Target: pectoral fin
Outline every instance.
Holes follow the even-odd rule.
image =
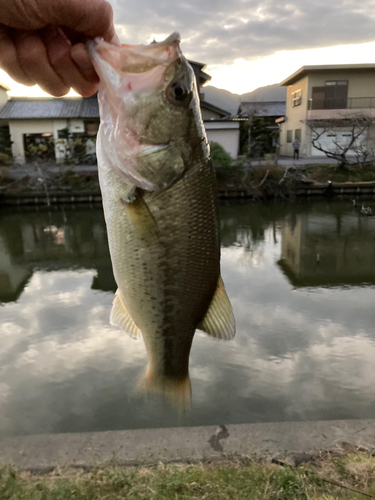
[[[137,158],[137,171],[146,179],[153,184],[153,191],[157,192],[168,188],[181,178],[185,171],[185,165],[179,147],[172,142],[167,145],[151,146],[144,146]]]
[[[210,335],[219,339],[230,340],[234,337],[236,328],[235,324],[235,320],[231,304],[227,295],[224,284],[220,275],[216,290],[206,315],[197,327]]]
[[[130,220],[139,239],[145,240],[150,244],[153,242],[157,241],[158,231],[158,226],[156,221],[147,204],[143,198],[143,192],[137,188],[131,187],[129,189],[124,191],[124,193],[121,197],[121,202],[126,208]]]
[[[127,310],[122,297],[121,292],[117,290],[113,304],[110,316],[110,324],[119,327],[126,332],[133,338],[138,338],[141,336],[141,332],[132,319]]]

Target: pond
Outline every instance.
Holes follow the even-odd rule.
[[[190,373],[192,385],[192,409],[180,415],[159,396],[136,396],[133,386],[147,364],[143,342],[134,340],[109,324],[109,315],[116,285],[112,276],[102,207],[59,207],[48,209],[2,209],[0,215],[0,436],[42,433],[78,432],[173,426],[334,419],[375,418],[375,217],[361,217],[348,200],[337,202],[313,202],[256,204],[235,202],[221,203],[222,275],[236,315],[237,334],[233,342],[220,342],[197,331],[190,357]]]

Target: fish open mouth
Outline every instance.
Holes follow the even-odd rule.
[[[170,146],[169,140],[170,134],[161,134],[152,127],[149,139],[144,127],[145,117],[148,113],[143,111],[144,103],[159,91],[163,92],[167,76],[175,71],[175,61],[183,56],[180,49],[180,34],[174,33],[163,41],[146,45],[130,45],[124,44],[120,46],[110,44],[99,38],[88,41],[87,46],[97,73],[100,77],[99,100],[102,133],[112,145],[103,155],[110,159],[109,163],[119,172],[122,172],[131,184],[147,191],[152,191],[167,183],[160,180],[163,168],[167,169],[165,156]],[[158,169],[146,167],[147,162],[152,163],[154,153]],[[172,175],[176,175],[175,169]]]
[[[162,84],[165,71],[177,58],[181,56],[181,52],[179,47],[180,37],[179,33],[175,32],[164,41],[152,43],[148,45],[130,45],[124,44],[117,46],[106,42],[102,39],[98,37],[87,42],[88,49],[93,61],[96,70],[101,79],[111,83],[116,88],[121,88],[122,90],[136,93],[146,91],[151,88],[154,88]]]

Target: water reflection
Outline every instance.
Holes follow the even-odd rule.
[[[320,204],[310,210],[299,214],[293,213],[286,218],[282,226],[282,253],[279,265],[294,286],[326,286],[375,284],[375,217],[363,217],[355,210],[343,212],[334,205],[326,205]]]
[[[233,343],[222,343],[198,332],[192,347],[190,373],[193,391],[193,410],[183,417],[177,416],[168,404],[158,397],[136,398],[131,388],[147,362],[144,346],[110,325],[108,319],[115,288],[108,252],[103,216],[101,208],[3,211],[0,216],[0,435],[52,432],[69,432],[181,425],[347,418],[374,418],[375,378],[374,288],[374,223],[372,218],[360,218],[352,211],[350,202],[303,204],[225,204],[221,205],[222,267],[224,281],[236,314],[238,333]]]
[[[92,289],[108,291],[116,291],[116,286],[108,256],[108,248],[105,224],[101,211],[85,209],[77,211],[59,209],[51,213],[43,210],[36,212],[27,211],[7,212],[0,218],[0,302],[16,301],[35,269],[47,271],[76,267],[82,269],[96,269],[96,274],[93,279]]]

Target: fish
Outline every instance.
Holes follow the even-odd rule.
[[[201,115],[194,71],[180,49],[180,34],[174,33],[162,42],[155,42],[148,45],[112,45],[99,38],[89,41],[88,47],[95,68],[100,78],[98,96],[100,112],[100,124],[97,140],[98,171],[113,271],[118,288],[113,303],[109,322],[136,338],[143,338],[148,357],[147,368],[137,384],[138,391],[165,395],[177,408],[189,408],[191,396],[191,384],[189,374],[189,358],[195,331],[199,329],[218,339],[231,340],[235,334],[235,318],[220,272],[220,245],[216,179]]]

